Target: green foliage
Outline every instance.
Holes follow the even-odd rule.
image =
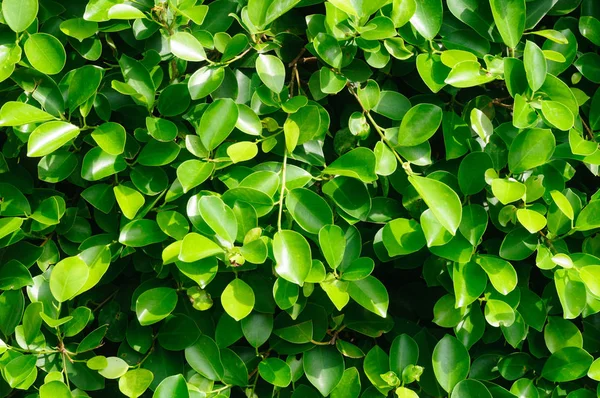
[[[0,27],[0,395],[48,398],[110,396],[170,398],[207,397],[313,397],[586,398],[600,395],[600,196],[598,192],[600,111],[600,6],[593,0],[1,0]]]

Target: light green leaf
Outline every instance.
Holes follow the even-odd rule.
[[[410,109],[403,118],[399,129],[397,146],[415,146],[425,142],[435,134],[442,122],[442,110],[438,106],[430,104],[418,104]]]
[[[285,80],[285,67],[280,59],[272,55],[264,54],[260,54],[256,60],[256,70],[261,80],[269,89],[275,93],[281,92],[283,88]]]
[[[151,325],[160,321],[165,318],[175,309],[178,299],[177,293],[174,289],[165,287],[159,287],[144,291],[137,299],[135,305],[135,309],[138,321],[143,326]]]
[[[118,204],[124,216],[131,220],[135,217],[138,212],[143,206],[145,202],[144,196],[139,192],[133,188],[125,185],[120,185],[113,187],[114,194]]]
[[[154,378],[153,374],[150,370],[144,369],[135,369],[129,371],[120,377],[118,384],[121,392],[128,397],[135,398],[139,397],[145,392],[152,382]]]
[[[421,197],[431,210],[441,224],[454,236],[462,218],[462,207],[457,194],[452,189],[442,182],[429,178],[417,176],[409,176],[409,182],[417,191]]]
[[[53,75],[59,73],[64,68],[66,61],[66,52],[61,42],[55,37],[49,34],[43,33],[37,33],[30,36],[25,43],[24,48],[27,58],[33,67],[44,74]]]
[[[170,48],[172,53],[177,57],[184,60],[194,62],[204,61],[206,59],[206,55],[201,43],[192,34],[185,32],[175,32],[169,39]]]
[[[552,354],[546,361],[542,370],[542,377],[552,382],[566,382],[576,380],[586,375],[593,362],[593,357],[586,351],[581,348],[573,347],[566,347]]]
[[[494,20],[504,42],[509,48],[515,48],[519,42],[523,34],[525,27],[526,11],[525,0],[490,0],[490,4]]]
[[[446,391],[450,393],[458,383],[466,378],[469,372],[470,364],[470,359],[469,354],[463,344],[454,337],[446,334],[436,345],[433,351],[432,361],[433,369],[436,378],[441,387]]]
[[[80,131],[78,127],[69,123],[60,121],[50,121],[38,126],[31,134],[28,141],[28,148],[27,155],[30,157],[39,157],[47,155],[53,152],[78,136]]]
[[[497,291],[504,295],[506,295],[514,290],[517,284],[517,274],[513,266],[507,261],[495,256],[489,255],[478,255],[476,261],[483,269],[487,274],[492,284]]]
[[[201,117],[198,133],[205,148],[211,151],[221,144],[229,135],[233,130],[237,122],[238,116],[238,108],[236,104],[233,100],[226,98],[220,98],[211,103]]]
[[[239,321],[249,315],[254,307],[255,301],[255,297],[253,289],[245,282],[236,278],[225,287],[221,296],[221,302],[225,311],[233,318],[237,321]]]
[[[3,104],[0,110],[0,125],[5,126],[18,126],[33,123],[43,122],[54,119],[54,117],[46,112],[34,106],[25,103],[13,101],[8,101]]]
[[[6,0],[2,2],[2,14],[6,23],[13,31],[18,33],[26,30],[35,20],[39,9],[38,0]]]
[[[309,245],[305,238],[297,232],[289,230],[283,230],[278,232],[274,235],[273,242],[273,253],[276,261],[275,270],[279,276],[291,282],[302,286],[311,269],[311,250]]]
[[[546,226],[547,222],[546,218],[541,214],[534,210],[526,209],[518,209],[516,213],[517,218],[522,225],[532,234],[538,232]]]
[[[528,40],[526,43],[523,58],[528,84],[532,91],[538,91],[545,81],[547,71],[546,60],[543,52],[535,43]]]
[[[366,309],[384,318],[387,316],[387,311],[389,304],[389,299],[387,291],[384,285],[379,280],[372,276],[369,276],[364,279],[357,281],[350,281],[348,287],[348,292],[351,298]]]
[[[303,359],[303,365],[306,376],[312,385],[316,387],[323,396],[328,396],[343,377],[344,367],[344,360],[341,354],[333,347],[329,346],[318,345],[304,354]]]
[[[442,25],[443,13],[443,6],[441,0],[416,0],[416,9],[410,20],[410,22],[415,29],[424,37],[428,40],[433,40],[438,33]]]
[[[297,188],[290,191],[286,196],[285,201],[286,207],[294,219],[302,228],[310,233],[317,234],[325,226],[333,223],[333,212],[327,203],[322,197],[310,190],[305,188]]]
[[[77,294],[87,281],[89,274],[89,267],[83,260],[78,257],[68,257],[56,264],[52,271],[50,278],[50,289],[55,299],[60,302],[64,302],[71,299]]]
[[[126,132],[122,125],[112,122],[108,122],[100,125],[93,131],[91,135],[94,140],[103,151],[114,156],[122,154],[125,150],[126,136]]]
[[[537,128],[527,130],[518,134],[511,144],[508,157],[508,163],[510,170],[514,173],[521,173],[525,171],[542,165],[548,162],[554,152],[556,144],[554,134],[548,129],[538,129]]]

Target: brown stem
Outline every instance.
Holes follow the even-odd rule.
[[[588,134],[589,138],[593,141],[595,141],[595,139],[593,133],[593,132],[589,126],[582,117],[581,119],[582,123]]]

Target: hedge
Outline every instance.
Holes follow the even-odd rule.
[[[600,1],[590,0],[2,0],[0,34],[0,397],[249,397],[310,398],[314,397],[591,398],[600,394],[600,196],[598,189],[600,112]]]

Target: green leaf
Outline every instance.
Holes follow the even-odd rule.
[[[46,383],[39,388],[39,394],[40,398],[68,398],[72,397],[70,389],[63,382],[58,380],[54,380]]]
[[[348,289],[348,293],[353,300],[368,310],[384,318],[386,317],[389,304],[389,299],[387,291],[384,285],[379,280],[371,276],[369,276],[364,279],[356,281],[349,282]]]
[[[3,238],[20,229],[23,222],[23,219],[15,217],[7,217],[0,219],[0,238]]]
[[[55,299],[59,302],[64,302],[71,299],[77,294],[87,281],[89,274],[89,270],[88,266],[83,260],[78,257],[69,257],[56,264],[52,272],[50,279],[50,289]]]
[[[478,255],[476,261],[483,269],[487,274],[492,284],[497,291],[504,295],[506,295],[514,290],[517,284],[517,274],[513,266],[507,261],[491,255]]]
[[[282,91],[285,80],[285,67],[280,59],[272,55],[261,54],[256,60],[256,70],[262,82],[273,92],[278,93]]]
[[[18,126],[28,124],[42,122],[54,119],[54,117],[48,113],[34,106],[24,103],[13,101],[9,101],[4,103],[0,109],[0,125],[5,126]]]
[[[452,392],[451,398],[488,398],[492,398],[491,393],[483,383],[477,380],[467,379],[468,380],[463,380],[456,385]]]
[[[155,398],[167,398],[174,397],[189,398],[189,394],[187,384],[185,378],[180,374],[165,377],[157,387],[152,397]]]
[[[317,234],[325,226],[333,223],[333,214],[327,202],[321,197],[309,189],[303,188],[297,188],[290,191],[286,196],[286,207],[296,222],[305,230],[310,233]]]
[[[261,135],[262,129],[261,121],[255,112],[251,108],[246,105],[242,104],[238,104],[238,119],[236,123],[236,128],[247,134],[257,136]]]
[[[132,398],[139,397],[145,392],[152,382],[154,378],[154,376],[152,372],[146,369],[136,369],[126,372],[119,380],[119,390],[125,395]]]
[[[275,270],[279,276],[295,284],[302,286],[311,269],[311,250],[309,245],[305,238],[297,232],[289,230],[281,230],[274,235],[273,242],[273,253],[276,261]]]
[[[63,21],[60,25],[60,30],[68,36],[73,37],[80,41],[80,42],[89,37],[94,35],[98,30],[98,23],[93,21],[88,21],[82,18],[74,18]]]
[[[503,205],[514,202],[523,198],[525,194],[526,190],[526,186],[523,184],[513,179],[493,179],[491,185],[493,194]]]
[[[163,287],[160,287],[147,290],[138,297],[135,303],[135,309],[138,320],[142,326],[147,326],[158,322],[165,318],[174,310],[178,300],[177,293],[174,289]]]
[[[586,287],[578,273],[574,270],[570,269],[558,269],[554,274],[554,281],[559,300],[563,309],[563,315],[565,319],[572,319],[578,317],[583,310],[586,304]]]
[[[342,378],[344,370],[344,361],[342,356],[334,347],[324,346],[317,346],[303,354],[303,365],[306,376],[311,384],[316,387],[323,396],[328,396]]]
[[[359,371],[354,367],[345,369],[341,380],[337,385],[332,391],[330,397],[335,398],[358,398],[361,388],[360,376]]]
[[[202,116],[199,127],[200,137],[204,146],[209,150],[213,150],[225,140],[233,130],[237,122],[238,116],[238,107],[232,99],[222,98],[216,100],[210,104]]]
[[[253,289],[246,283],[240,279],[235,279],[225,287],[221,296],[221,302],[226,312],[237,321],[239,321],[249,315],[253,308],[255,301],[255,297]]]
[[[340,46],[337,40],[332,36],[326,33],[320,32],[315,38],[315,42],[314,46],[317,53],[326,63],[333,67],[338,69],[341,67],[343,56]]]
[[[546,225],[547,221],[545,217],[536,211],[528,209],[518,209],[516,213],[517,218],[522,225],[532,234],[537,232],[543,229]]]
[[[486,321],[493,327],[510,327],[514,323],[516,318],[516,314],[513,308],[509,304],[504,301],[492,299],[488,299],[486,303],[484,312]]]
[[[128,186],[124,185],[118,185],[113,188],[116,200],[124,216],[131,220],[134,218],[145,202],[143,195],[136,190]]]
[[[389,256],[405,255],[418,251],[425,246],[426,242],[421,226],[416,221],[402,218],[398,218],[387,223],[382,230],[382,239]]]
[[[432,40],[438,33],[442,25],[443,13],[443,6],[441,0],[416,0],[416,9],[410,20],[413,27],[424,37],[428,40]]]
[[[374,104],[373,111],[392,120],[402,120],[403,118],[411,108],[411,102],[403,94],[393,91],[389,91],[383,90],[376,96],[380,99],[376,102],[373,100],[369,100]],[[364,106],[364,101],[362,98],[361,102]],[[359,92],[359,98],[360,96],[360,90]]]
[[[594,265],[588,265],[580,269],[580,276],[582,280],[585,284],[589,291],[596,296],[600,296],[600,266]]]
[[[336,7],[348,14],[354,15],[360,17],[365,17],[370,15],[374,13],[382,7],[386,2],[382,0],[377,0],[370,2],[365,2],[358,0],[333,0],[331,3]]]
[[[572,113],[567,106],[559,102],[555,101],[542,101],[542,112],[543,116],[547,119],[550,124],[560,130],[565,131],[569,131],[573,127],[574,121],[574,117]]]
[[[193,346],[189,347],[185,350],[185,358],[187,362],[192,368],[201,375],[210,380],[217,381],[222,379],[224,374],[224,370],[219,349],[215,342],[209,337],[202,334]]]
[[[248,15],[251,22],[259,28],[263,28],[271,23],[291,9],[297,4],[298,4],[300,0],[283,0],[279,1],[275,0],[250,0],[248,3]]]
[[[359,179],[362,181],[367,183],[375,181],[377,177],[375,173],[376,161],[375,154],[369,149],[363,147],[359,147],[348,152],[338,158],[323,170],[323,174],[342,175]]]
[[[523,34],[525,27],[526,11],[525,0],[490,0],[490,4],[494,20],[504,43],[511,48],[515,48],[519,42]]]
[[[184,193],[188,192],[195,187],[201,184],[211,176],[214,170],[214,164],[193,159],[191,159],[180,164],[177,169],[177,175],[178,179],[181,184]]]
[[[548,317],[548,323],[544,330],[544,340],[549,351],[552,353],[556,352],[565,347],[574,347],[583,348],[583,337],[577,326],[568,320],[556,317]]]
[[[114,156],[122,154],[125,150],[126,138],[126,132],[122,125],[112,122],[108,122],[99,126],[93,131],[91,135],[94,140],[103,151]]]
[[[446,334],[436,345],[433,351],[432,361],[434,373],[437,380],[441,386],[446,392],[450,393],[458,383],[466,378],[469,372],[470,364],[470,359],[467,349],[454,337]]]
[[[291,369],[287,363],[280,359],[276,358],[267,358],[259,363],[258,368],[258,372],[263,379],[274,386],[285,388],[291,383],[292,379]]]
[[[481,85],[495,80],[494,76],[483,71],[479,62],[467,60],[457,63],[452,69],[445,80],[446,84],[459,88],[466,88]]]
[[[542,370],[542,377],[553,382],[566,382],[578,379],[586,375],[593,361],[593,357],[582,348],[572,347],[566,347],[552,354],[546,361]]]
[[[108,11],[108,19],[121,19],[125,20],[141,18],[145,18],[145,14],[140,10],[132,5],[126,4],[114,4]]]
[[[441,224],[454,236],[462,218],[462,207],[457,194],[452,189],[442,182],[430,178],[415,176],[409,176],[409,181],[419,194]]]
[[[161,242],[166,239],[167,236],[163,233],[155,221],[146,219],[141,219],[132,221],[127,224],[121,229],[119,237],[119,243],[132,247],[141,247]]]
[[[459,186],[463,194],[467,195],[471,195],[481,192],[486,186],[485,175],[485,171],[493,167],[493,162],[490,156],[484,152],[472,152],[463,158],[458,170],[458,180]]]
[[[393,388],[381,377],[389,370],[389,359],[387,354],[379,346],[375,345],[367,354],[363,363],[363,369],[365,374],[371,383],[380,393],[385,394]]]
[[[51,121],[43,124],[36,128],[31,134],[28,141],[28,145],[27,156],[32,157],[39,157],[47,155],[53,152],[78,136],[80,132],[79,128],[76,126],[66,122],[56,121]]]
[[[61,42],[55,37],[49,34],[43,33],[35,33],[29,37],[25,43],[24,48],[27,58],[33,67],[44,74],[53,75],[61,72],[65,65],[66,61],[66,52]]]
[[[219,88],[224,81],[225,73],[225,69],[222,67],[204,66],[192,74],[188,82],[189,94],[192,100],[201,99],[209,95]]]
[[[544,129],[529,129],[517,135],[510,147],[508,158],[509,169],[514,173],[521,173],[525,171],[546,164],[554,152],[556,144],[554,136],[550,130]]]
[[[219,198],[215,196],[203,196],[198,203],[198,209],[201,216],[211,229],[219,236],[232,244],[236,238],[238,226],[233,210],[228,206]]]
[[[83,159],[81,171],[81,177],[86,180],[91,181],[97,181],[118,173],[126,169],[127,165],[122,156],[116,155],[112,155],[104,151],[99,147],[95,147],[86,153]]]
[[[475,261],[462,264],[455,264],[452,272],[454,292],[456,299],[455,307],[459,308],[464,308],[479,298],[486,288],[487,282],[487,277],[482,268]]]
[[[129,366],[124,360],[118,357],[107,357],[107,366],[97,372],[107,379],[117,379],[124,375],[127,371]]]
[[[441,55],[435,54],[419,54],[416,59],[417,71],[427,86],[432,92],[437,93],[446,85],[445,80],[451,70],[443,63]]]
[[[535,43],[528,40],[526,42],[523,59],[528,84],[532,91],[539,91],[545,80],[547,71],[546,66],[546,60],[543,52]]]
[[[38,0],[7,0],[2,2],[2,14],[6,23],[13,31],[18,33],[26,30],[35,20],[38,13]]]
[[[187,61],[196,62],[203,61],[206,59],[206,55],[201,43],[191,34],[186,32],[175,32],[169,39],[169,43],[171,51],[176,57]]]
[[[123,54],[119,60],[119,65],[126,83],[139,95],[139,99],[145,104],[149,110],[153,107],[155,99],[155,86],[149,71],[138,61]]]
[[[198,327],[195,323],[192,318],[183,314],[175,314],[166,318],[159,331],[158,336],[158,340],[161,346],[167,350],[176,351],[182,350],[194,344],[197,340],[201,333]]]
[[[569,132],[569,142],[571,150],[575,155],[579,155],[588,156],[594,154],[598,149],[598,143],[585,140],[578,131],[572,128]]]
[[[229,156],[233,163],[238,163],[250,160],[256,157],[258,153],[258,146],[253,142],[249,142],[246,141],[242,142],[238,142],[233,144],[227,148],[227,155]]]
[[[179,260],[190,263],[217,255],[223,252],[222,248],[211,240],[204,236],[194,232],[191,232],[186,235],[182,241],[180,252],[178,256]]]
[[[327,263],[331,268],[336,269],[341,263],[343,259],[346,246],[346,239],[344,231],[338,225],[325,225],[319,230],[318,235],[319,244]]]
[[[442,122],[442,110],[437,106],[429,104],[418,104],[410,109],[403,118],[398,135],[397,146],[415,146],[425,142],[435,134]]]
[[[419,356],[419,347],[412,337],[406,334],[401,334],[394,339],[390,348],[390,369],[398,375],[401,375],[404,369],[408,366],[417,364]]]
[[[591,200],[582,210],[578,216],[576,222],[576,226],[578,230],[585,231],[600,227],[600,200]]]

